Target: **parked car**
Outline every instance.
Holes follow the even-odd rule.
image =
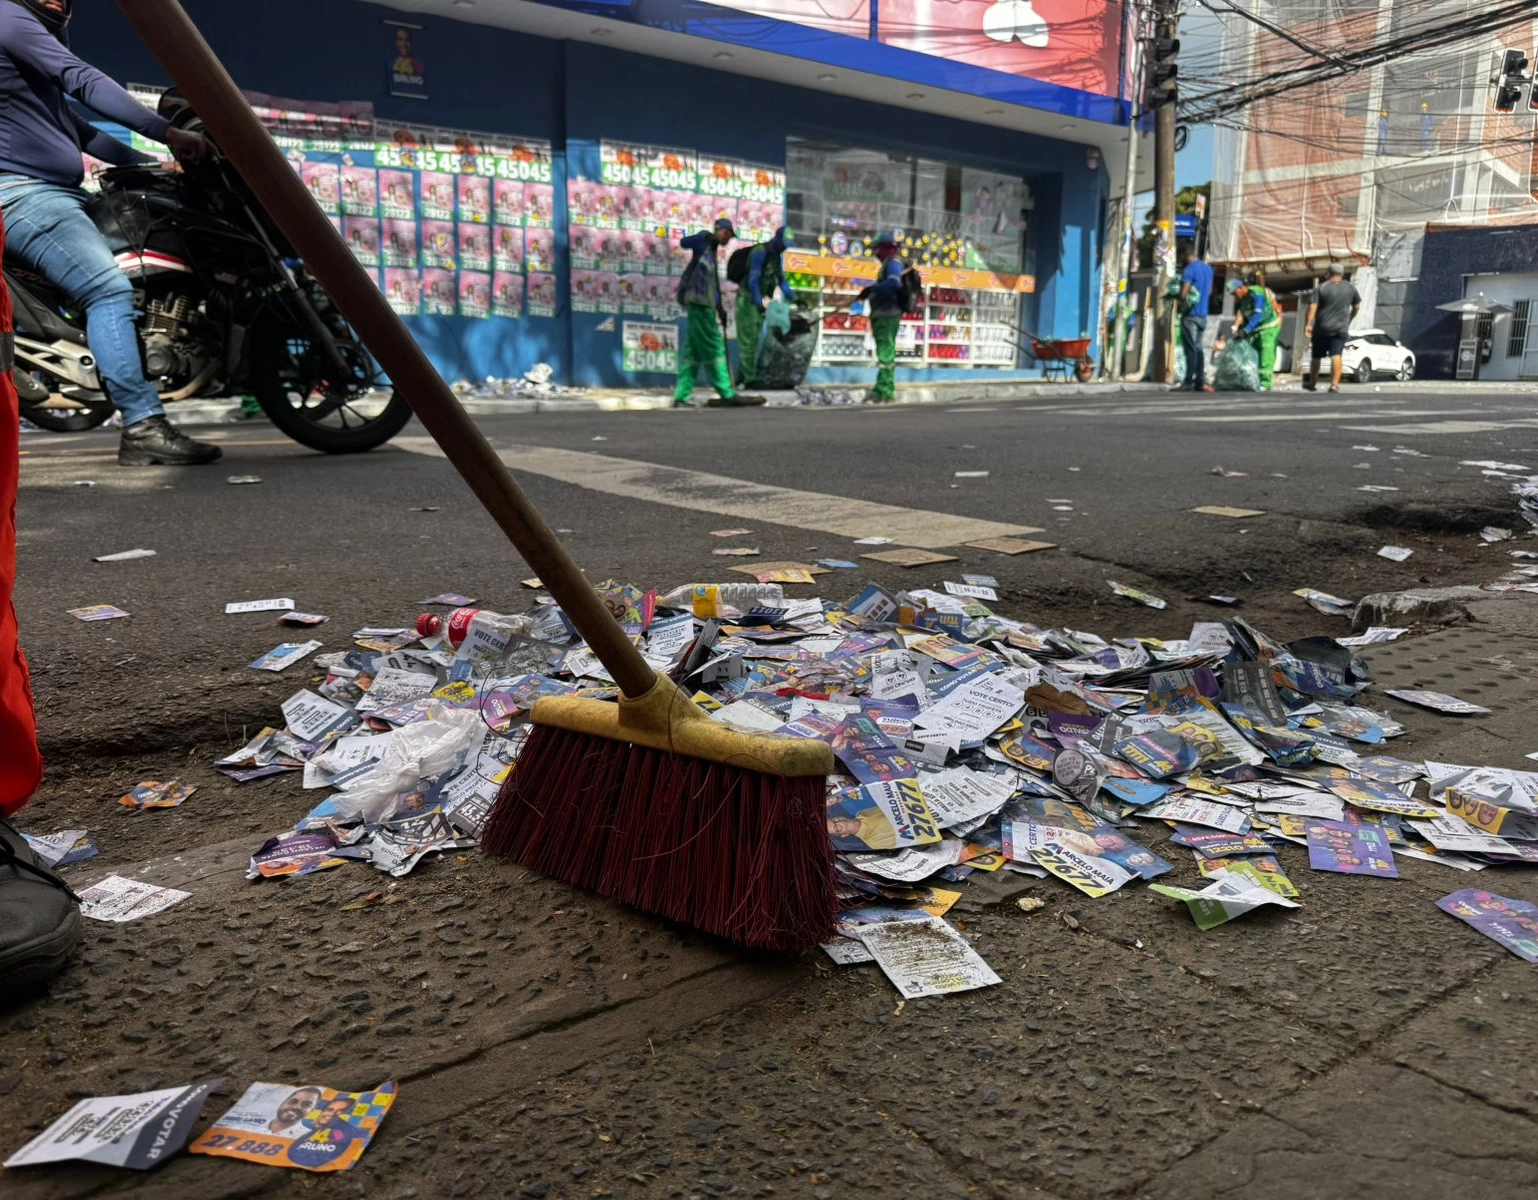
[[[1343,375],[1362,383],[1368,382],[1375,376],[1389,375],[1403,382],[1414,377],[1416,357],[1411,350],[1379,329],[1351,334],[1345,344],[1342,357]]]

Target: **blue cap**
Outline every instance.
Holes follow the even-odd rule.
[[[731,220],[725,217],[721,217],[716,220],[713,227],[718,230],[724,229],[735,238],[735,229]]]
[[[895,247],[898,243],[898,239],[892,231],[883,231],[875,238],[874,246],[887,245],[891,245]]]
[[[1246,286],[1242,280],[1235,278],[1230,278],[1226,283],[1226,291],[1230,293],[1236,292],[1239,287]]]

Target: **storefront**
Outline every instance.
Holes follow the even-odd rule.
[[[1031,376],[1038,368],[1020,348],[1023,330],[1055,337],[1095,336],[1109,173],[1097,139],[1117,134],[1120,8],[1087,0],[1058,3],[1105,10],[1094,55],[1075,57],[1066,41],[1053,50],[1085,91],[873,36],[869,18],[830,30],[689,4],[687,19],[710,28],[644,28],[639,11],[490,0],[444,9],[487,24],[444,18],[425,0],[407,12],[357,0],[274,0],[262,9],[272,28],[287,30],[281,50],[253,41],[228,6],[194,0],[186,5],[280,139],[296,169],[442,372],[452,380],[515,376],[544,361],[558,382],[613,386],[662,386],[676,370],[678,237],[728,215],[744,240],[765,241],[782,222],[793,231],[787,265],[802,302],[822,319],[812,381],[868,378],[874,350],[861,318],[842,311],[876,267],[868,249],[878,231],[898,230],[905,258],[923,271],[928,309],[903,324],[899,379],[950,378],[962,371]],[[160,71],[109,9],[82,13],[73,30],[77,52],[121,80],[156,85]],[[783,49],[775,43],[781,27],[797,32]],[[922,93],[924,71],[941,72]]]

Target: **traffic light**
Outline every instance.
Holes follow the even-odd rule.
[[[1147,76],[1146,105],[1152,109],[1174,103],[1177,99],[1178,66],[1176,61],[1180,48],[1180,39],[1167,37],[1155,37],[1147,40]]]
[[[1499,73],[1495,80],[1495,95],[1494,106],[1497,112],[1514,112],[1523,99],[1524,92],[1530,80],[1527,73],[1530,65],[1530,55],[1523,51],[1514,49],[1505,49]]]

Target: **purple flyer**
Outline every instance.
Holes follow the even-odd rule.
[[[1313,869],[1340,873],[1371,875],[1389,878],[1399,878],[1388,837],[1380,826],[1321,820],[1309,820],[1306,826],[1310,865]]]
[[[1440,909],[1462,920],[1484,935],[1530,963],[1538,963],[1538,905],[1477,889],[1465,889],[1445,896],[1436,902]]]

